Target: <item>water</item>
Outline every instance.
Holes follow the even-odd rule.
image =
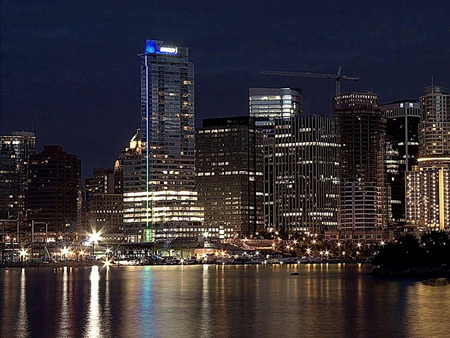
[[[4,269],[0,271],[0,337],[9,337],[332,337],[447,337],[450,330],[450,285],[432,286],[419,281],[407,280],[388,281],[367,276],[370,266],[360,265],[323,265],[225,266],[161,266],[100,268],[96,267]],[[298,270],[299,276],[289,274]]]

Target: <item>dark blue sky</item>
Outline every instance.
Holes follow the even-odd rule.
[[[380,103],[406,98],[416,98],[424,93],[424,87],[430,84],[433,75],[435,84],[450,86],[450,0],[408,1],[281,1],[244,0],[238,1],[155,1],[34,1],[4,0],[1,4],[1,134],[7,134],[14,130],[33,130],[37,133],[38,151],[46,144],[62,144],[67,152],[76,153],[82,161],[84,174],[90,174],[92,167],[111,166],[139,124],[140,58],[136,55],[143,52],[145,39],[159,39],[190,48],[191,61],[195,64],[197,125],[206,117],[247,114],[248,87],[299,87],[303,88],[305,113],[330,111],[334,84],[328,80],[259,76],[260,69],[324,72],[334,72],[342,65],[345,74],[361,77],[358,83],[343,83],[343,90],[370,90],[378,93]]]

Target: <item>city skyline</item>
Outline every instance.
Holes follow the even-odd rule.
[[[114,3],[107,9],[91,4],[87,7],[59,3],[49,7],[42,4],[2,4],[2,75],[0,131],[5,135],[17,130],[35,131],[37,140],[37,149],[41,150],[45,144],[60,144],[71,153],[77,154],[83,163],[83,177],[95,167],[110,166],[134,133],[139,122],[136,114],[139,110],[139,55],[142,51],[142,41],[148,38],[157,38],[190,47],[191,59],[196,65],[196,126],[203,118],[246,114],[248,87],[279,87],[302,88],[305,114],[320,112],[330,115],[334,84],[330,81],[311,79],[270,77],[258,74],[263,69],[335,73],[340,65],[345,75],[361,77],[359,83],[343,83],[343,91],[370,90],[378,93],[380,104],[402,99],[417,99],[431,81],[448,88],[448,30],[443,29],[449,20],[448,4],[438,1],[433,7],[418,1],[408,2],[408,6],[384,2],[358,7],[345,2],[326,1],[319,4],[297,3],[270,4],[262,2],[241,4],[237,14],[231,4],[186,5],[182,3],[167,17],[168,5],[137,4],[123,8],[120,3]]]

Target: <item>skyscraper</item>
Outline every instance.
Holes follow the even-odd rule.
[[[12,135],[4,136],[0,136],[0,218],[4,219],[8,217],[18,217],[18,213],[25,213],[25,200],[28,184],[29,156],[35,153],[35,143],[36,139],[33,132],[13,132]]]
[[[336,131],[340,147],[338,151],[338,176],[340,181],[338,199],[338,229],[343,237],[348,236],[347,238],[369,240],[381,238],[382,232],[388,225],[388,199],[384,167],[385,163],[385,134],[386,122],[377,106],[377,95],[370,93],[352,93],[335,96],[334,113],[336,120]]]
[[[146,209],[147,204],[145,198],[146,194],[145,187],[143,164],[142,145],[142,136],[139,128],[129,142],[129,146],[124,149],[115,164],[115,175],[122,178],[123,209],[124,235],[129,242],[137,242],[141,240],[141,234],[144,223],[145,225],[147,212]]]
[[[232,237],[238,234],[241,238],[253,236],[263,228],[263,157],[262,148],[257,146],[260,142],[261,132],[256,130],[254,118],[245,116],[223,118],[213,118],[203,120],[203,127],[196,132],[196,155],[197,185],[200,203],[205,208],[205,225],[211,237],[220,239]]]
[[[27,200],[27,207],[30,209],[29,218],[35,221],[48,223],[48,229],[50,233],[62,235],[73,233],[80,221],[81,215],[81,163],[76,155],[66,153],[61,146],[51,145],[53,146],[44,146],[44,151],[30,156],[30,179]]]
[[[336,138],[334,122],[332,118],[318,115],[295,118],[294,127],[295,143],[286,146],[294,148],[297,160],[291,170],[295,179],[293,186],[295,192],[296,202],[295,206],[298,216],[297,229],[314,233],[320,233],[325,230],[337,230],[337,190],[338,186],[337,171],[337,153],[338,145]]]
[[[431,229],[436,230],[442,230],[450,228],[450,95],[445,88],[436,86],[426,87],[426,94],[420,98],[420,105],[421,117],[419,131],[419,150],[418,165],[414,166],[411,171],[407,173],[407,225],[411,226],[417,230]]]
[[[173,237],[188,238],[195,237],[202,232],[201,225],[203,218],[203,213],[197,202],[197,194],[195,190],[194,129],[194,66],[189,60],[188,48],[167,44],[162,41],[152,40],[147,40],[145,51],[142,56],[141,77],[141,127],[143,146],[143,157],[144,197],[146,205],[146,217],[143,226],[143,241],[150,241],[166,240]]]
[[[283,231],[296,228],[299,218],[295,206],[298,199],[294,188],[295,176],[293,169],[297,160],[295,150],[291,145],[296,141],[292,125],[295,117],[302,113],[302,98],[300,92],[287,88],[250,88],[249,93],[249,115],[255,118],[255,125],[263,134],[262,144],[264,159],[264,215],[266,228],[279,231]]]
[[[380,106],[379,107],[387,121],[386,129],[387,137],[386,167],[387,175],[387,182],[390,188],[392,219],[395,225],[400,226],[404,226],[406,221],[406,172],[411,170],[413,165],[417,165],[417,159],[419,147],[419,129],[420,115],[419,102],[412,100],[402,100]]]

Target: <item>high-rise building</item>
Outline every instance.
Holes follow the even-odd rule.
[[[254,118],[246,116],[204,119],[202,128],[197,131],[196,138],[196,154],[197,186],[199,197],[199,201],[204,208],[205,216],[204,225],[211,237],[220,239],[233,237],[237,235],[242,238],[251,237],[264,228],[263,213],[263,157],[262,148],[257,146],[260,144],[261,132],[256,130]]]
[[[9,217],[17,218],[20,213],[24,214],[26,210],[25,201],[28,184],[28,178],[29,156],[35,153],[35,137],[33,132],[13,132],[12,135],[4,136],[0,136],[0,219],[5,219]]]
[[[379,107],[387,121],[386,130],[387,136],[386,143],[387,147],[386,156],[386,164],[387,182],[390,188],[392,219],[396,226],[404,226],[406,221],[406,172],[411,170],[413,165],[417,165],[417,159],[419,148],[419,130],[420,115],[419,102],[412,100],[402,100],[380,106]]]
[[[340,181],[338,197],[338,228],[341,238],[369,240],[381,239],[383,230],[388,226],[389,213],[388,208],[389,204],[385,176],[385,145],[386,121],[377,105],[377,95],[370,93],[351,93],[335,96],[334,109],[334,114],[336,121],[336,133],[340,146],[338,150],[338,177]]]
[[[189,60],[188,47],[181,47],[154,40],[147,40],[145,51],[142,56],[141,77],[141,125],[143,152],[143,167],[144,189],[142,196],[146,204],[145,221],[141,223],[144,241],[164,241],[177,237],[185,239],[194,238],[203,232],[202,228],[203,212],[197,202],[197,194],[195,190],[194,125],[194,66]]]
[[[34,154],[30,156],[30,166],[28,194],[27,198],[28,218],[36,222],[48,223],[48,228],[49,232],[57,235],[70,235],[76,228],[80,221],[81,215],[81,162],[76,155],[66,153],[61,146],[51,145],[47,145],[41,153]]]
[[[263,134],[262,145],[264,158],[264,216],[266,229],[270,230],[283,231],[295,228],[298,224],[298,216],[295,205],[298,199],[294,188],[295,174],[292,169],[297,161],[294,147],[289,146],[295,142],[292,125],[295,117],[302,113],[302,98],[300,92],[287,88],[249,88],[249,115],[255,118],[255,125]]]
[[[124,233],[128,241],[136,242],[140,241],[143,224],[145,224],[146,218],[146,203],[145,198],[146,194],[145,189],[143,172],[142,137],[140,129],[138,129],[131,139],[128,147],[124,149],[115,164],[115,169],[116,175],[122,176],[123,202],[123,211]]]
[[[297,225],[291,230],[299,230],[320,233],[326,230],[337,230],[337,190],[338,186],[337,171],[337,153],[338,145],[336,138],[333,118],[317,115],[296,118],[294,124],[295,144],[281,145],[295,149],[296,165],[286,169],[292,171],[292,176],[296,178],[293,185],[297,218]]]
[[[426,94],[420,98],[420,105],[421,117],[419,129],[419,150],[418,163],[407,175],[407,225],[411,226],[417,230],[442,230],[450,228],[450,96],[446,88],[435,86],[426,87]]]
[[[87,203],[92,195],[102,193],[107,194],[111,194],[115,193],[115,185],[114,168],[93,168],[93,176],[85,179],[85,199]]]

